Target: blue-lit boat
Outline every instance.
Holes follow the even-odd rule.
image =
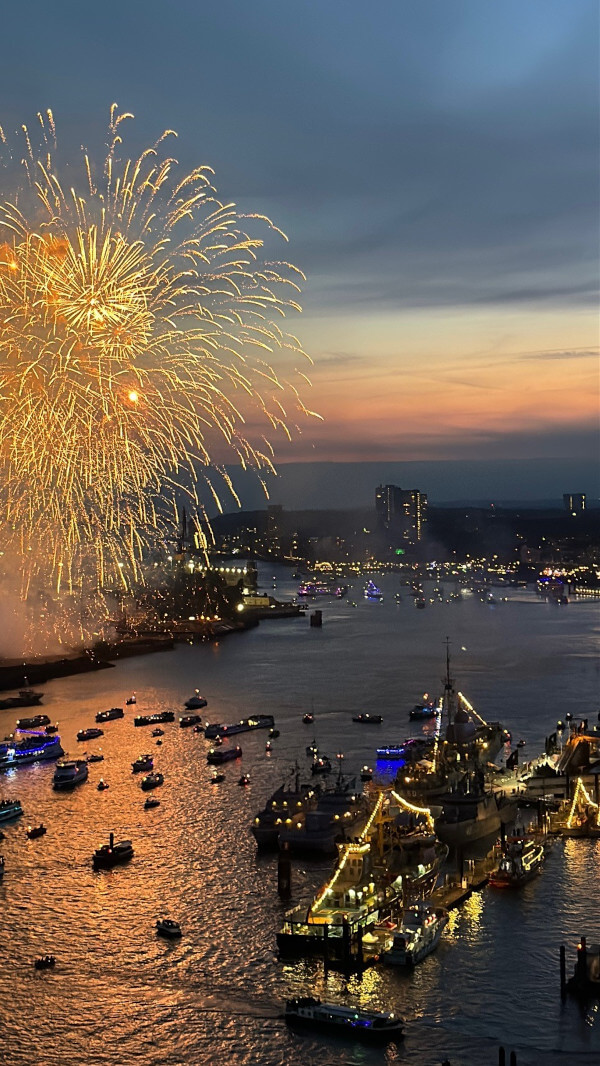
[[[20,801],[7,799],[0,801],[0,822],[7,821],[22,815],[23,811]]]
[[[19,738],[9,736],[0,742],[0,770],[13,768],[30,763],[45,760],[51,760],[60,758],[64,753],[59,736],[55,734],[50,736],[44,733],[33,733]]]
[[[292,1026],[299,1026],[306,1029],[329,1032],[333,1034],[370,1042],[386,1042],[403,1037],[403,1022],[392,1013],[367,1010],[354,1007],[349,1008],[327,1003],[322,1003],[320,999],[312,997],[301,997],[285,1001],[285,1021]]]
[[[364,590],[364,598],[373,601],[383,601],[383,594],[373,581],[369,579]]]

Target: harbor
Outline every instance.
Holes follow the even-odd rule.
[[[359,968],[356,926],[348,934],[348,977],[343,932],[328,954],[279,957],[277,939],[289,912],[315,901],[336,870],[337,855],[290,858],[290,899],[278,896],[278,851],[259,852],[250,828],[257,813],[299,764],[301,785],[333,787],[342,750],[344,775],[359,778],[361,767],[372,767],[372,780],[361,783],[373,795],[389,796],[399,765],[377,760],[375,748],[430,728],[408,717],[423,692],[443,688],[446,636],[451,632],[451,666],[461,690],[487,721],[499,721],[510,731],[524,766],[543,754],[546,738],[578,697],[574,713],[585,708],[592,728],[597,675],[585,613],[561,617],[523,592],[496,612],[473,600],[421,612],[394,601],[392,577],[378,580],[385,602],[362,601],[359,610],[324,602],[322,629],[311,629],[308,618],[287,619],[217,647],[180,645],[168,656],[131,657],[112,670],[49,682],[39,709],[59,724],[60,744],[69,757],[104,756],[73,789],[53,791],[54,761],[7,771],[0,780],[2,795],[21,802],[23,815],[3,825],[5,870],[0,891],[7,962],[0,979],[4,995],[15,982],[23,995],[35,978],[62,1013],[84,1012],[79,1037],[103,1066],[111,1061],[96,1000],[107,1003],[117,1039],[149,1066],[167,1061],[182,1015],[191,1021],[184,1038],[187,1057],[209,1062],[215,1046],[241,1055],[245,1039],[257,1040],[265,1024],[271,1033],[265,1063],[319,1064],[324,1044],[308,1032],[288,1033],[281,1013],[284,1000],[304,996],[398,1014],[403,1020],[402,1061],[415,1066],[497,1066],[499,1046],[516,1050],[518,1066],[565,1063],[565,1052],[597,1048],[595,1027],[584,1026],[572,997],[561,1000],[557,950],[565,943],[570,974],[581,934],[596,942],[598,925],[592,860],[599,842],[559,837],[540,875],[513,893],[485,885],[500,858],[493,839],[476,855],[450,856],[440,867],[434,907],[449,914],[437,946],[406,976],[402,967],[373,961],[368,938]],[[242,743],[242,758],[224,766],[224,779],[215,785],[205,756],[213,741],[179,723],[196,688],[208,704],[200,710],[202,723],[236,724],[258,715],[272,715],[275,726],[247,731],[215,750]],[[107,844],[111,831],[117,844],[131,842],[133,857],[108,869],[92,870],[92,855]],[[145,795],[131,765],[147,750],[165,783]],[[8,1020],[17,1066],[31,1062],[31,1043]],[[312,738],[334,765],[324,779],[310,776]],[[123,717],[104,716],[102,736],[78,744],[76,736],[109,709],[123,709]],[[155,933],[159,918],[179,922],[182,936],[171,944]],[[35,1041],[53,1066],[55,1042],[34,1019]],[[159,1047],[155,1020],[145,1018],[141,1005],[147,997],[162,1004]],[[348,1047],[327,1040],[328,1062],[347,1062]],[[561,1018],[540,1036],[531,1011]],[[55,965],[33,977],[33,959],[54,955]],[[366,713],[384,717],[375,730],[351,719]],[[364,861],[358,842],[333,888],[341,887],[351,859]],[[40,839],[26,839],[26,828],[43,824],[48,831]],[[537,799],[521,815],[537,824]],[[1,725],[13,728],[18,712],[6,710]],[[498,779],[504,789],[518,775],[505,769]],[[124,994],[135,1025],[119,1013]],[[144,795],[161,799],[155,809],[144,809]],[[562,666],[552,656],[553,645],[562,647]],[[153,736],[155,715],[162,715],[159,736]],[[27,907],[27,934],[17,915]],[[357,822],[351,835],[360,837],[366,823]],[[236,787],[243,773],[250,778],[246,788]],[[391,952],[396,930],[388,928]],[[111,787],[97,791],[101,779]]]

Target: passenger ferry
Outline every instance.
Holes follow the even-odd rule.
[[[64,754],[59,735],[50,736],[43,734],[34,734],[17,739],[11,736],[0,742],[0,769],[7,769],[39,761],[57,759]]]
[[[20,816],[24,813],[20,801],[7,799],[0,801],[0,822],[7,821]]]
[[[448,919],[448,912],[440,908],[436,909],[426,901],[421,901],[405,910],[402,922],[399,928],[394,934],[390,946],[382,955],[382,961],[387,964],[405,967],[412,967],[436,949]]]
[[[68,790],[72,789],[77,785],[87,780],[89,772],[88,768],[87,759],[61,759],[57,764],[53,778],[53,788],[56,790]]]
[[[311,996],[286,1000],[285,1019],[288,1024],[319,1031],[324,1030],[332,1034],[372,1042],[388,1042],[403,1036],[403,1022],[392,1013],[367,1010],[354,1007],[348,1008],[332,1004],[322,1003],[320,999]]]

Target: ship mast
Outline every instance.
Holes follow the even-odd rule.
[[[444,680],[444,702],[447,713],[449,725],[453,724],[453,715],[455,695],[454,692],[454,680],[450,675],[449,639],[447,636],[446,641],[446,676]]]

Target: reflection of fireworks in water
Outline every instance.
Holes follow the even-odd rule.
[[[84,157],[86,190],[62,186],[56,168],[52,113],[40,118],[41,148],[36,150],[25,127],[27,188],[0,208],[0,421],[0,467],[4,549],[19,560],[24,592],[36,573],[66,590],[77,585],[83,572],[92,572],[98,589],[139,578],[144,547],[173,523],[175,495],[184,485],[193,500],[197,472],[216,465],[227,482],[223,465],[227,457],[263,472],[272,470],[272,448],[265,438],[254,444],[244,437],[243,424],[259,419],[271,429],[287,432],[288,411],[307,413],[295,387],[280,380],[269,363],[274,356],[294,360],[303,354],[295,338],[282,332],[277,322],[295,302],[299,272],[287,263],[260,264],[257,257],[264,242],[245,233],[246,218],[217,200],[206,166],[177,179],[175,160],[160,153],[168,131],[135,161],[118,159],[123,118],[112,105],[109,150],[98,183],[88,156]],[[261,216],[249,216],[255,222],[272,225]]]

